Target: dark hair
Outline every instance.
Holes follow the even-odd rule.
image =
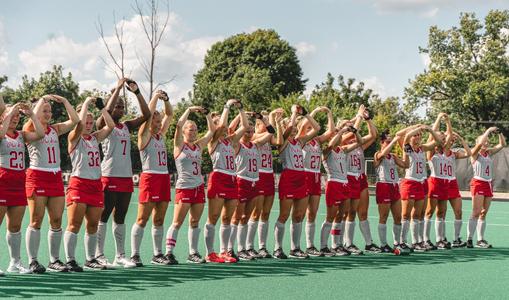
[[[380,141],[383,142],[386,140],[387,140],[388,136],[389,136],[390,132],[387,128],[386,130],[383,130],[380,135]]]

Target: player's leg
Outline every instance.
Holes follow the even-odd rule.
[[[50,263],[48,269],[53,271],[64,272],[68,271],[67,266],[63,263],[61,261],[59,257],[61,243],[63,234],[61,226],[63,213],[65,205],[65,196],[59,196],[57,197],[49,197],[47,203],[47,207],[50,227],[48,231],[48,242],[50,258]]]
[[[174,208],[174,213],[172,225],[168,228],[166,236],[166,251],[165,258],[172,264],[179,264],[175,257],[173,252],[176,245],[179,231],[186,217],[189,210],[192,204],[188,203],[179,202],[177,199]]]
[[[73,202],[67,206],[67,212],[68,222],[66,230],[64,234],[64,249],[66,257],[67,262],[66,264],[70,271],[78,272],[82,272],[84,270],[77,264],[75,254],[77,244],[78,234],[80,230],[87,208],[87,204],[83,203]]]
[[[122,266],[125,268],[132,268],[136,267],[136,264],[132,262],[126,257],[125,244],[126,231],[125,218],[127,214],[131,198],[132,192],[117,192],[117,199],[113,213],[113,217],[112,232],[114,237],[116,254],[115,256],[115,260],[113,264],[117,266]]]
[[[294,200],[292,199],[282,198],[284,199],[280,199],[280,210],[278,218],[276,222],[274,230],[275,244],[273,256],[277,259],[286,259],[287,257],[283,250],[283,242],[285,230],[285,226],[286,222],[290,216],[291,211],[294,204]]]
[[[316,228],[315,222],[317,213],[318,212],[321,195],[310,195],[309,197],[307,210],[306,215],[307,218],[305,231],[306,235],[306,253],[311,256],[317,257],[318,256],[322,256],[321,252],[316,248],[314,244]]]
[[[220,258],[218,257],[214,250],[215,232],[215,228],[220,215],[222,211],[225,200],[224,198],[218,197],[217,194],[214,198],[209,198],[208,205],[208,215],[207,222],[204,228],[204,235],[206,254],[206,260],[210,262],[225,262]]]
[[[130,261],[138,267],[142,267],[143,265],[140,255],[140,248],[143,238],[146,225],[149,218],[155,206],[155,202],[146,201],[140,202],[138,205],[137,218],[131,229],[131,254]]]
[[[5,207],[0,206],[0,224],[2,223],[1,219],[2,219],[5,212],[2,208],[7,208],[6,214],[7,216],[7,230],[6,237],[10,258],[10,262],[7,271],[11,273],[17,273],[24,274],[31,273],[30,269],[25,268],[21,262],[20,256],[21,240],[21,228],[23,217],[25,212],[25,208],[24,204],[19,206],[15,206]]]
[[[40,244],[41,233],[40,230],[44,216],[46,208],[46,204],[49,198],[44,196],[38,196],[34,195],[28,198],[28,202],[30,218],[30,223],[26,230],[26,235],[25,235],[27,254],[29,259],[30,269],[33,273],[45,273],[46,268],[39,263],[37,259],[38,252]]]
[[[104,193],[104,208],[101,214],[101,218],[98,224],[97,239],[96,259],[103,265],[109,265],[108,261],[104,254],[104,250],[107,230],[107,224],[108,220],[114,209],[117,201],[118,196],[116,192],[105,190]]]
[[[476,247],[481,248],[491,248],[492,246],[493,245],[489,244],[485,238],[486,222],[486,218],[490,205],[491,205],[492,197],[484,197],[484,201],[482,203],[482,209],[480,215],[478,219],[477,230],[478,241],[476,245]]]
[[[107,268],[107,266],[100,263],[95,257],[95,252],[97,247],[98,237],[98,230],[103,208],[89,205],[87,208],[85,215],[86,223],[86,230],[84,238],[85,251],[86,261],[84,265],[85,268],[103,270]]]
[[[189,226],[188,233],[189,251],[189,255],[187,261],[190,263],[204,263],[205,261],[201,256],[198,251],[198,244],[200,233],[199,222],[201,218],[204,208],[204,203],[192,203],[190,209]]]

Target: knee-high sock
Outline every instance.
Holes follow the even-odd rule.
[[[228,244],[231,233],[231,225],[229,224],[222,224],[220,228],[220,252],[222,253],[227,251],[228,249]]]
[[[107,223],[106,223],[99,221],[98,225],[97,236],[97,247],[95,251],[95,255],[96,257],[102,255],[104,255],[104,251],[105,241],[107,229]]]
[[[194,227],[189,227],[188,232],[189,252],[189,254],[193,254],[198,253],[198,244],[200,232],[200,228],[199,227],[193,228]]]
[[[426,218],[424,219],[423,228],[424,235],[423,237],[424,241],[428,241],[432,239],[430,239],[431,219]]]
[[[64,249],[66,257],[67,262],[74,260],[75,260],[75,252],[77,244],[77,234],[70,231],[65,231],[64,236]]]
[[[418,242],[423,242],[424,240],[424,221],[422,220],[418,220]]]
[[[393,228],[392,233],[393,231],[393,236],[394,244],[400,245],[398,244],[402,243],[402,225],[400,224],[393,224]]]
[[[173,224],[168,228],[166,236],[166,253],[169,254],[173,253],[173,249],[175,248],[177,240],[179,229]]]
[[[344,237],[344,241],[345,247],[348,247],[352,245],[354,240],[355,224],[355,222],[346,221],[345,224],[345,231],[346,235]]]
[[[400,239],[401,243],[407,243],[408,232],[409,230],[410,225],[410,221],[408,220],[402,220],[402,226],[401,237]]]
[[[157,226],[153,225],[152,227],[151,234],[152,232],[153,250],[154,256],[156,256],[160,254],[162,254],[162,243],[163,235],[164,229],[163,231],[163,226]]]
[[[86,258],[89,262],[91,260],[95,257],[95,253],[97,245],[97,233],[92,234],[86,233],[85,234],[84,240],[85,248],[85,252]]]
[[[214,248],[215,230],[215,226],[216,225],[207,223],[204,228],[204,236],[206,248],[206,255],[210,255],[209,254],[214,252]]]
[[[291,222],[290,232],[291,234],[291,250],[300,249],[300,241],[302,230],[302,222],[297,223]]]
[[[246,249],[254,249],[254,239],[257,229],[258,225],[258,221],[255,221],[249,220],[247,224],[247,232]]]
[[[118,224],[114,222],[113,221],[112,228],[112,232],[114,236],[115,246],[116,252],[116,256],[120,256],[125,255],[125,239],[126,231],[125,224]]]
[[[410,223],[410,227],[412,239],[412,244],[418,243],[418,234],[419,228],[418,224],[419,224],[417,220],[411,220]]]
[[[131,256],[138,255],[140,254],[140,247],[143,239],[144,233],[145,228],[140,226],[135,222],[132,227],[131,232]]]
[[[344,221],[342,221],[338,224],[340,224],[340,229],[339,238],[340,246],[344,246],[345,242],[344,241],[346,222]]]
[[[30,226],[28,226],[26,232],[26,243],[27,253],[29,258],[29,262],[30,262],[37,259],[38,252],[40,243],[40,229],[36,229]]]
[[[258,232],[259,248],[266,248],[266,243],[268,234],[269,222],[267,221],[260,221],[258,227]]]
[[[238,228],[237,239],[237,251],[239,252],[245,250],[246,250],[246,246],[247,230],[248,229],[247,224],[239,224]]]
[[[462,219],[456,219],[454,223],[454,239],[457,240],[460,238],[461,230],[463,223]]]
[[[486,221],[479,218],[477,224],[477,233],[478,241],[483,240],[485,240],[484,236],[486,227]]]
[[[275,224],[274,234],[275,238],[275,250],[282,248],[284,235],[285,229],[285,224],[281,223],[277,221]]]
[[[378,231],[380,242],[380,246],[384,246],[387,245],[387,226],[388,225],[379,223],[378,226]]]
[[[59,255],[61,242],[62,238],[62,229],[60,228],[56,230],[50,228],[48,231],[48,241],[50,258],[50,262],[54,262],[59,259]]]
[[[14,233],[7,230],[6,235],[6,239],[8,247],[10,258],[10,262],[13,263],[18,263],[20,260],[21,235],[21,231],[20,231]]]
[[[472,240],[474,233],[475,233],[478,221],[478,218],[471,217],[469,220],[467,231],[467,238],[468,240]]]
[[[366,244],[366,245],[370,245],[374,243],[373,242],[371,234],[369,222],[368,220],[364,220],[359,222],[360,229]]]
[[[332,239],[331,247],[334,249],[343,246],[342,236],[344,235],[344,222],[343,222],[338,223],[334,222],[331,224],[331,228],[330,232]]]
[[[314,246],[315,232],[315,222],[306,222],[305,232],[306,234],[306,244],[307,248],[310,248]]]
[[[321,228],[320,241],[320,249],[323,249],[328,247],[328,240],[331,233],[332,225],[332,223],[325,221],[322,224]]]
[[[231,224],[231,230],[228,242],[228,250],[232,250],[234,249],[234,245],[236,241],[237,238],[238,226],[239,225]]]
[[[435,225],[436,235],[437,242],[441,241],[445,239],[445,220],[442,218],[438,218],[434,221],[436,222]]]

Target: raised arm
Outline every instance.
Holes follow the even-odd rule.
[[[458,133],[454,132],[453,133],[453,134],[460,143],[465,151],[458,151],[454,153],[456,159],[462,159],[470,157],[472,153],[470,148],[469,146],[463,138]]]
[[[150,140],[151,135],[150,133],[150,129],[153,116],[153,115],[156,110],[158,100],[163,96],[163,95],[162,91],[156,91],[153,95],[153,96],[148,105],[148,106],[150,113],[150,117],[144,122],[141,125],[138,132],[138,139],[137,144],[139,149],[144,149]]]
[[[1,94],[0,97],[0,115],[2,115],[6,109],[6,106],[3,98]]]
[[[333,128],[336,133],[329,142],[327,146],[323,151],[323,156],[324,160],[326,160],[330,154],[333,149],[334,149],[341,144],[343,134],[347,132],[347,128],[340,128],[342,129]]]
[[[361,145],[362,145],[363,150],[365,150],[373,144],[376,139],[378,134],[377,131],[376,127],[372,121],[368,116],[366,119],[365,119],[368,125],[368,133],[366,136],[362,137]]]
[[[346,145],[344,149],[345,152],[348,153],[352,151],[360,146],[362,142],[362,138],[356,128],[352,126],[350,126],[349,125],[348,130],[353,133],[356,139],[356,142],[351,144]]]
[[[80,121],[80,119],[78,115],[75,110],[67,99],[63,97],[56,95],[52,95],[51,99],[57,102],[57,103],[61,103],[63,104],[65,108],[69,118],[67,121],[55,124],[54,127],[57,132],[59,136],[64,134],[68,132],[74,128]]]
[[[314,118],[316,113],[319,112],[326,112],[327,114],[327,130],[321,135],[317,137],[318,142],[321,144],[330,139],[334,132],[335,132],[335,128],[334,119],[332,113],[332,111],[327,107],[323,106],[315,109],[310,115]]]
[[[165,92],[166,96],[167,97],[162,99],[164,104],[164,116],[162,122],[162,126],[160,132],[161,136],[166,136],[167,133],[170,125],[173,119],[173,115],[174,115],[172,106],[166,93]]]
[[[208,130],[204,136],[196,141],[196,143],[200,148],[204,148],[209,142],[212,138],[214,134],[215,130],[215,127],[211,116],[211,112],[209,112],[205,110],[201,110],[202,114],[207,112],[206,117]]]
[[[174,156],[178,155],[181,151],[181,149],[183,145],[183,127],[186,122],[188,119],[190,113],[193,112],[197,112],[204,109],[198,106],[191,106],[186,109],[177,122],[175,131],[174,136]]]
[[[19,107],[19,111],[29,118],[32,122],[34,131],[22,131],[23,137],[25,142],[30,143],[39,140],[43,138],[45,134],[45,129],[38,118],[32,110],[28,104],[22,103]]]
[[[292,105],[291,110],[291,115],[287,126],[284,132],[283,137],[283,143],[288,140],[289,137],[293,129],[296,125],[296,118],[297,120],[299,106],[297,105]]]
[[[234,104],[239,110],[240,125],[234,133],[234,134],[229,137],[232,141],[233,143],[237,144],[240,140],[244,134],[248,126],[248,122],[246,113],[244,112],[242,104],[239,101]]]
[[[497,127],[490,127],[480,136],[476,139],[476,143],[472,150],[472,154],[471,157],[472,161],[475,161],[479,152],[488,139],[489,135],[497,130]]]
[[[405,137],[408,132],[421,126],[421,124],[415,124],[417,125],[412,125],[408,127],[402,129],[398,131],[395,135],[400,137],[399,142],[401,148],[403,148],[404,144]]]
[[[301,126],[297,135],[299,142],[303,145],[305,144],[312,139],[317,135],[320,129],[320,126],[312,116],[308,114],[305,114],[305,110],[304,109],[303,113],[305,120],[307,124],[303,124],[303,126]],[[307,129],[307,125],[308,124],[311,125],[312,129],[308,132],[304,133],[303,131]]]
[[[131,80],[127,80],[126,82],[128,85],[128,90],[135,94],[142,115],[136,118],[129,120],[125,122],[126,125],[130,131],[134,131],[150,118],[151,114],[147,104],[144,98],[139,89],[139,87],[136,82]]]
[[[267,130],[266,132],[256,135],[258,136],[253,136],[252,142],[257,146],[261,146],[270,141],[271,137],[272,138],[276,131],[272,125],[269,122],[265,116],[259,115],[259,119],[264,125]]]
[[[10,108],[9,109],[6,113],[0,125],[0,140],[4,138],[7,132],[10,125],[11,120],[13,116],[16,112],[19,112],[19,104],[16,104]],[[4,106],[4,111],[5,109],[5,104]]]
[[[279,108],[270,112],[268,116],[268,120],[271,126],[272,125],[276,130],[276,134],[272,135],[271,140],[270,140],[272,145],[281,145],[283,142],[282,118],[284,111],[283,109]]]
[[[499,142],[495,147],[487,149],[489,150],[490,155],[493,155],[497,153],[503,149],[503,148],[507,146],[505,137],[504,136],[502,133],[498,133],[499,141]]]
[[[392,139],[392,141],[382,150],[377,152],[374,157],[374,166],[377,167],[380,163],[392,150],[400,138],[401,137],[397,136]]]
[[[106,124],[106,126],[95,132],[96,139],[100,142],[101,142],[109,136],[115,127],[115,123],[109,112],[104,107],[101,111],[101,115],[103,118]]]
[[[82,105],[81,110],[79,114],[79,123],[77,124],[73,130],[71,130],[68,136],[68,152],[70,153],[75,147],[79,141],[80,138],[84,128],[85,128],[86,124],[87,115],[89,111],[88,109],[90,104],[94,101],[94,97],[87,97]]]
[[[108,100],[105,108],[108,112],[110,114],[112,113],[113,109],[117,103],[121,89],[122,89],[127,79],[126,78],[122,78],[118,80],[117,84]],[[96,128],[99,130],[105,126],[106,126],[105,121],[102,115],[101,115],[96,122]]]

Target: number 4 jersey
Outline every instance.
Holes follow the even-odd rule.
[[[100,161],[99,148],[97,140],[94,135],[90,135],[86,137],[82,136],[75,147],[70,153],[71,160],[72,166],[72,170],[71,177],[78,177],[83,179],[98,180],[101,176]]]
[[[121,123],[116,125],[112,132],[102,143],[102,148],[104,156],[101,164],[102,176],[109,177],[132,177],[130,133],[126,124]]]

